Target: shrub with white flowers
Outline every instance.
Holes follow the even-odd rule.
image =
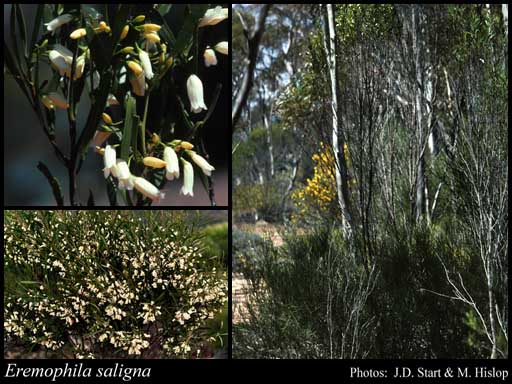
[[[5,268],[4,317],[4,336],[32,346],[37,346],[56,351],[70,350],[74,357],[187,357],[204,341],[205,335],[201,328],[220,311],[227,301],[227,277],[225,271],[201,253],[200,232],[193,229],[178,213],[146,211],[5,211],[4,227],[4,264]]]

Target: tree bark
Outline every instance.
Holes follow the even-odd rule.
[[[341,114],[339,100],[340,95],[336,60],[337,50],[335,24],[335,12],[332,4],[326,4],[324,18],[324,44],[330,77],[330,82],[332,101],[331,100],[332,120],[332,146],[335,162],[335,175],[338,204],[342,214],[342,224],[346,233],[350,230],[353,224],[353,219],[348,188],[347,165],[343,153],[343,149],[346,142],[342,129],[340,129],[339,118]]]
[[[232,131],[234,132],[242,110],[247,101],[251,89],[253,85],[254,75],[260,43],[265,29],[265,23],[271,4],[264,4],[261,9],[256,24],[251,32],[250,32],[239,14],[248,43],[248,52],[247,65],[240,89],[238,90],[235,101],[232,107]]]

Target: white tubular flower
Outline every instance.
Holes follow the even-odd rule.
[[[99,87],[100,81],[100,76],[98,71],[96,69],[93,73],[92,80],[93,78],[93,89],[97,89]]]
[[[69,108],[69,105],[64,97],[59,94],[55,92],[49,92],[47,96],[51,101],[53,105],[57,107],[62,109],[66,109]]]
[[[97,130],[95,133],[95,134],[90,145],[93,148],[100,147],[108,138],[112,133],[113,132],[106,132]]]
[[[150,59],[148,54],[146,51],[139,49],[139,58],[141,62],[144,73],[147,79],[151,80],[154,76]]]
[[[119,188],[123,190],[127,189],[128,190],[132,190],[134,186],[134,178],[131,173],[129,169],[128,165],[125,161],[121,159],[117,159],[116,163],[117,171],[117,177],[119,181]]]
[[[124,84],[126,81],[126,76],[127,70],[125,66],[122,66],[119,72],[119,73],[121,76],[119,78],[119,84]]]
[[[223,8],[220,6],[218,6],[212,9],[208,9],[202,19],[200,20],[199,27],[210,26],[211,26],[215,25],[224,20],[228,18],[228,8]]]
[[[193,193],[194,175],[193,168],[191,163],[183,159],[182,158],[183,166],[184,182],[183,186],[180,191],[180,193],[184,195],[188,195],[193,197]]]
[[[166,163],[166,176],[167,180],[172,180],[175,178],[179,178],[180,174],[178,158],[173,148],[168,146],[164,150],[163,158]]]
[[[145,77],[144,73],[142,73],[137,76],[136,76],[131,73],[129,75],[130,81],[132,88],[133,93],[138,96],[144,96],[145,94],[145,90],[146,86]]]
[[[204,62],[206,67],[213,66],[217,65],[217,60],[214,49],[208,48],[206,49],[205,49],[203,57],[204,57]]]
[[[69,14],[63,14],[45,24],[47,28],[47,30],[52,32],[54,31],[61,26],[65,24],[70,22],[73,18],[73,16]]]
[[[145,179],[141,177],[133,177],[133,181],[135,189],[145,196],[149,198],[154,201],[159,201],[165,197],[165,193],[161,192],[158,188],[151,183]]]
[[[73,79],[76,80],[82,77],[84,71],[85,63],[85,56],[83,55],[79,57],[78,57],[76,61],[76,64]]]
[[[189,154],[192,160],[196,165],[200,167],[204,174],[208,176],[211,176],[211,172],[216,169],[208,163],[204,158],[193,151],[188,151]]]
[[[113,177],[117,175],[116,162],[116,152],[114,148],[113,148],[109,145],[108,144],[105,148],[104,157],[104,177],[107,178],[112,173]]]
[[[113,94],[109,94],[107,100],[107,105],[109,106],[116,105],[120,105],[119,101],[116,98]]]
[[[70,65],[72,61],[73,53],[69,49],[64,46],[60,44],[54,44],[53,49],[63,56]]]
[[[227,55],[229,54],[229,45],[228,41],[224,41],[217,43],[214,47],[214,49],[218,52],[222,54]]]
[[[187,91],[191,106],[191,112],[195,113],[199,113],[203,110],[208,110],[204,102],[203,93],[203,86],[200,78],[193,74],[188,78],[187,83]]]
[[[65,47],[59,44],[55,44],[54,48],[48,52],[50,63],[52,67],[59,71],[60,77],[65,75],[70,76],[73,53]]]

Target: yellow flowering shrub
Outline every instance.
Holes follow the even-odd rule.
[[[296,221],[307,216],[322,215],[331,210],[332,204],[336,202],[337,197],[335,177],[335,162],[332,147],[328,144],[321,142],[319,153],[313,154],[312,159],[315,164],[312,177],[306,179],[306,185],[296,190],[292,193],[292,199],[297,207],[298,211],[291,219]],[[348,169],[350,166],[350,157],[348,145],[344,143],[344,156]],[[353,178],[349,180],[349,187],[355,186],[357,180]]]
[[[325,213],[336,199],[335,174],[334,175],[335,167],[334,155],[331,146],[320,142],[320,152],[313,155],[312,159],[315,164],[312,177],[305,180],[307,184],[296,190],[292,194],[292,198],[298,210],[297,214],[292,218],[296,220],[302,217],[311,215],[317,213]]]

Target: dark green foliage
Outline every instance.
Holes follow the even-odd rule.
[[[241,273],[247,278],[253,278],[254,281],[259,280],[263,265],[266,252],[271,252],[272,248],[272,244],[268,241],[256,234],[242,231],[237,229],[233,229],[232,234],[232,269],[233,273]]]
[[[218,224],[210,225],[202,231],[204,236],[202,241],[205,248],[204,253],[212,257],[212,259],[216,260],[220,263],[224,263],[225,266],[228,267],[228,223],[220,223]]]

